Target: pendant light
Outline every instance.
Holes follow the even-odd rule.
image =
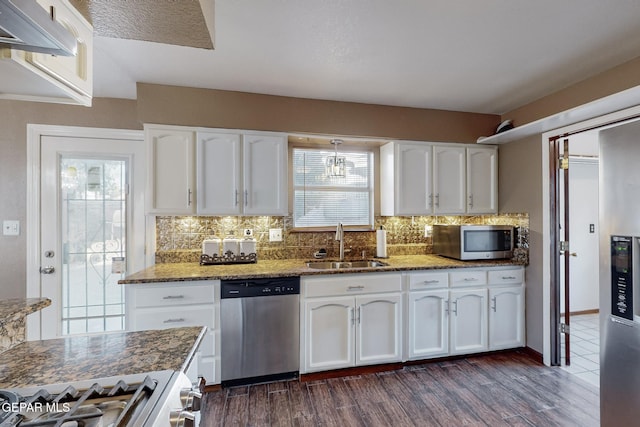
[[[333,139],[329,142],[334,145],[335,151],[335,156],[328,156],[326,159],[325,168],[325,172],[328,177],[346,177],[346,160],[345,156],[338,156],[338,145],[342,144],[344,140],[338,139]]]

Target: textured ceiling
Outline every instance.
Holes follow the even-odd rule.
[[[203,10],[213,14],[213,0],[204,0],[202,6],[199,0],[173,0],[169,1],[147,0],[70,0],[71,4],[93,25],[95,35],[113,38],[147,41],[159,43],[208,49],[213,49],[213,31],[209,31]],[[213,16],[210,17],[211,29],[213,29]]]
[[[101,5],[103,12],[95,17],[96,35],[94,42],[94,97],[136,98],[136,82],[195,87],[298,97],[412,107],[502,114],[640,56],[640,0],[538,0],[534,1],[492,0],[475,1],[421,0],[215,0],[215,50],[189,48],[194,45],[180,40],[197,32],[190,16],[197,2],[182,0],[75,0],[80,6]],[[213,0],[201,0],[202,12],[209,23],[213,23]],[[150,27],[151,37],[133,36],[137,29]],[[170,19],[161,21],[152,14],[165,15],[173,11]],[[128,26],[122,20],[114,11],[126,15]],[[143,14],[135,12],[141,5],[145,5]]]

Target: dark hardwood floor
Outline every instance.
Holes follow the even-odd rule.
[[[230,388],[204,394],[201,426],[423,426],[581,426],[599,426],[599,389],[559,368],[544,367],[523,352],[517,351],[409,366],[395,371],[305,382],[291,381]]]

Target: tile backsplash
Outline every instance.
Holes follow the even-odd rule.
[[[326,249],[328,258],[338,257],[339,244],[335,239],[335,231],[311,232],[293,231],[293,217],[261,216],[263,217],[245,216],[212,217],[208,216],[157,216],[156,221],[156,263],[187,262],[199,262],[203,240],[212,236],[223,238],[230,235],[241,237],[244,229],[252,229],[257,242],[258,259],[285,259],[290,258],[311,259],[316,251],[322,248]],[[522,253],[526,256],[529,238],[529,215],[520,213],[494,215],[456,216],[375,217],[375,229],[382,227],[387,230],[387,241],[388,255],[415,255],[432,253],[432,237],[425,237],[425,226],[436,224],[503,224],[518,227],[518,237],[516,246],[521,249],[518,256]],[[376,233],[372,230],[345,232],[345,241],[346,257],[361,258],[363,255],[368,258],[376,256]],[[279,242],[269,242],[269,228],[279,228],[283,230],[283,240]]]

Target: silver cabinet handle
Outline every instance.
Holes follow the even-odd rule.
[[[439,207],[439,194],[438,192],[435,196],[435,206],[438,207]]]
[[[352,306],[350,309],[350,315],[351,325],[355,325],[355,322],[354,309]]]
[[[244,206],[246,207],[248,204],[248,191],[249,190],[245,189],[244,194]]]
[[[55,267],[53,266],[46,266],[44,267],[40,267],[39,271],[40,271],[41,274],[53,274],[55,271]]]
[[[492,307],[491,307],[494,312],[496,312],[497,302],[496,297],[493,297],[492,300]]]
[[[454,308],[452,309],[453,313],[457,316],[457,300],[456,300],[454,301],[453,302]]]
[[[362,285],[357,285],[359,286],[349,286],[347,287],[347,291],[359,291],[364,289],[366,287]]]
[[[463,281],[466,282],[474,282],[479,280],[476,278],[464,278]]]
[[[426,280],[421,283],[427,284],[431,284],[438,283],[441,281],[437,280]]]
[[[188,206],[191,206],[192,202],[191,198],[192,194],[192,190],[190,189],[188,189]]]
[[[513,276],[502,276],[502,279],[505,280],[514,280],[517,278]]]
[[[358,326],[361,322],[361,306],[358,306],[357,318]]]
[[[445,300],[445,315],[448,315],[449,313],[449,300]]]
[[[183,318],[177,318],[173,319],[168,319],[163,321],[163,323],[167,324],[172,323],[180,323],[185,321],[185,319]]]
[[[428,197],[429,203],[428,201],[428,206],[429,208],[433,207],[433,194],[429,194]]]
[[[167,295],[169,296],[164,296],[163,299],[166,300],[179,299],[183,299],[185,298],[184,295]]]
[[[235,206],[238,206],[239,202],[239,193],[237,189],[235,191]]]
[[[471,193],[469,196],[469,207],[471,207],[472,209],[473,205],[473,196]]]

